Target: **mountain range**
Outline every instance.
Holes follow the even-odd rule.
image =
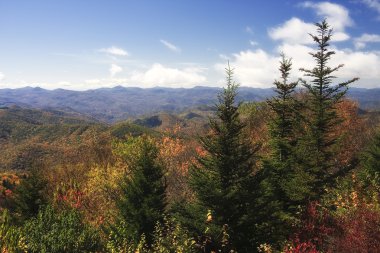
[[[143,89],[143,88],[117,86],[113,88],[105,88],[83,91],[76,91],[60,89],[48,90],[37,87],[36,88],[28,87],[16,89],[0,89],[0,107],[4,107],[15,105],[27,108],[31,108],[42,109],[46,111],[59,111],[75,115],[81,115],[88,118],[103,122],[112,123],[138,116],[151,114],[161,112],[180,112],[190,108],[214,105],[217,101],[217,95],[221,92],[221,88],[198,86],[190,89],[180,88],[167,88],[159,87]],[[380,109],[380,88],[375,89],[351,88],[348,93],[348,97],[359,102],[361,108],[368,110]],[[264,89],[244,87],[239,87],[238,101],[262,101],[274,95],[274,92],[272,88]]]

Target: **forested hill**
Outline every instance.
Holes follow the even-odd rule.
[[[139,115],[144,115],[162,111],[171,112],[177,112],[194,106],[215,104],[220,88],[208,87],[197,87],[189,89],[179,88],[164,88],[158,87],[145,89],[139,88],[129,88],[118,86],[113,88],[105,88],[83,91],[74,91],[61,89],[51,90],[47,90],[40,88],[33,88],[29,87],[17,89],[0,89],[0,106],[16,105],[28,108],[37,108],[58,110],[70,113],[78,113],[86,115],[105,122],[115,122]],[[359,101],[361,109],[373,109],[380,108],[380,89],[371,89],[351,88],[349,92],[349,97]],[[275,94],[272,89],[264,89],[240,87],[238,101],[261,101]]]
[[[0,171],[6,169],[20,169],[29,168],[34,163],[39,163],[43,161],[46,164],[59,164],[61,161],[66,163],[73,162],[93,151],[92,148],[95,144],[107,130],[107,126],[101,123],[97,123],[93,120],[76,114],[70,114],[58,111],[45,111],[33,109],[27,109],[16,106],[0,107],[0,146],[2,153],[0,156]],[[94,136],[98,138],[98,140],[94,139]]]

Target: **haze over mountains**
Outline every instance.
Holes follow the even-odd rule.
[[[0,89],[0,107],[15,105],[27,108],[35,108],[47,110],[57,110],[69,113],[80,114],[101,121],[111,123],[142,115],[146,115],[163,111],[170,112],[179,112],[189,108],[215,104],[217,100],[217,95],[221,90],[221,88],[199,86],[191,89],[177,88],[166,88],[158,87],[145,89],[139,88],[129,88],[119,86],[112,88],[102,88],[93,90],[81,91],[76,91],[60,89],[52,90],[47,90],[40,88],[27,87],[18,89]],[[351,88],[347,96],[358,101],[362,109],[375,109],[380,107],[380,88],[374,89]],[[264,89],[241,87],[239,91],[238,101],[262,101],[274,95],[273,89]]]

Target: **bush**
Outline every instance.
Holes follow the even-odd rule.
[[[163,223],[157,222],[153,236],[152,244],[150,246],[147,242],[144,233],[141,237],[139,242],[136,242],[130,239],[125,228],[122,223],[115,226],[113,230],[110,232],[107,244],[107,251],[111,253],[133,253],[137,252],[152,253],[187,253],[196,252],[195,242],[177,221],[165,218]]]
[[[174,220],[170,220],[166,218],[164,220],[164,224],[157,223],[154,234],[153,252],[172,253],[188,253],[195,252],[195,242],[182,227],[181,225]]]
[[[95,252],[100,249],[100,238],[97,231],[83,223],[80,213],[76,209],[65,210],[61,212],[57,212],[53,207],[49,206],[39,212],[36,218],[33,218],[24,224],[24,230],[27,247],[30,252],[48,253],[69,252],[75,253],[76,252]]]
[[[337,217],[337,226],[334,232],[330,238],[331,244],[329,249],[333,252],[345,252],[350,253],[363,252],[377,252],[380,248],[380,212],[365,204],[361,204],[359,207],[350,209],[345,215]]]
[[[22,234],[22,231],[17,227],[11,225],[10,218],[11,218],[9,213],[7,209],[4,209],[2,215],[0,218],[0,252],[10,252],[17,253],[26,252],[26,247],[24,238]]]

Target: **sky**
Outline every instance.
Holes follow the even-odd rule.
[[[0,0],[0,88],[18,88],[27,86],[57,89],[84,90],[117,86],[150,88],[157,86],[190,88],[196,86],[215,86],[222,87],[225,83],[225,72],[228,62],[234,70],[234,79],[242,86],[265,88],[272,87],[275,79],[279,77],[278,67],[281,52],[293,61],[292,79],[303,77],[298,68],[311,68],[315,64],[310,54],[317,48],[308,34],[316,32],[314,23],[326,19],[333,29],[331,48],[336,52],[329,63],[331,67],[341,64],[346,65],[336,73],[337,82],[359,77],[359,81],[351,86],[367,88],[380,88],[380,0],[310,1],[284,0],[99,0],[84,1],[72,0],[59,1],[44,0]]]

